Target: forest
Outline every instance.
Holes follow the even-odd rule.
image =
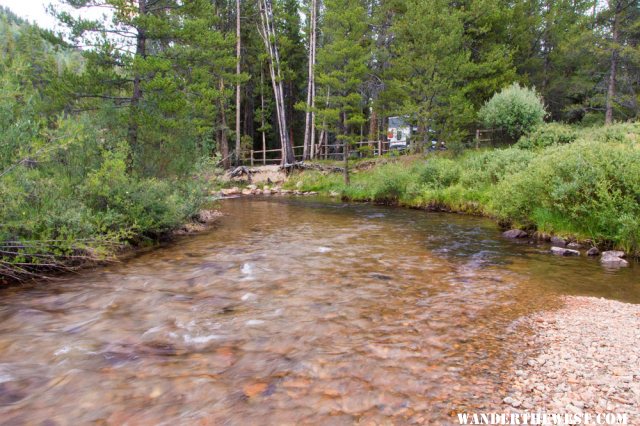
[[[0,13],[0,194],[3,200],[0,210],[0,273],[8,276],[29,274],[32,263],[57,265],[60,260],[79,261],[112,252],[115,246],[153,240],[194,214],[207,196],[206,181],[212,170],[246,163],[252,150],[281,150],[283,165],[313,159],[320,144],[386,139],[388,117],[402,116],[417,129],[416,140],[446,140],[451,150],[462,152],[471,142],[476,129],[484,127],[477,112],[498,91],[515,83],[536,90],[545,106],[544,120],[584,129],[637,120],[640,82],[640,7],[636,0],[580,1],[432,0],[189,0],[65,0],[62,7],[49,7],[65,30],[59,33],[37,27],[4,8]],[[106,11],[102,20],[85,20],[76,12],[91,8]]]

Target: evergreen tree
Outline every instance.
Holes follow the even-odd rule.
[[[395,20],[392,30],[396,36],[392,49],[392,57],[391,66],[387,74],[388,84],[384,95],[392,115],[408,116],[410,123],[418,127],[420,139],[424,138],[427,131],[437,131],[444,138],[455,137],[458,132],[475,119],[473,104],[465,96],[465,83],[471,75],[472,64],[470,52],[465,48],[463,14],[459,10],[448,7],[447,1],[441,0],[426,2],[418,0],[408,0],[406,4],[407,10]]]
[[[367,12],[361,0],[326,0],[323,21],[323,44],[318,50],[318,83],[321,94],[326,90],[330,93],[327,104],[319,107],[319,116],[336,135],[337,139],[342,146],[345,164],[345,183],[349,182],[347,165],[350,145],[359,139],[359,130],[365,121],[364,108],[365,108],[362,90],[367,71],[367,65],[369,58],[369,41],[367,37]]]

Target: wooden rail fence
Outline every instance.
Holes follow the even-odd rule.
[[[282,160],[282,148],[274,148],[276,149],[258,150],[250,150],[248,159],[251,166],[262,163],[262,165],[273,164],[280,164]],[[351,144],[352,150],[362,156],[376,156],[381,155],[389,151],[389,141],[361,141]],[[342,158],[344,144],[336,144],[328,145],[324,144],[318,147],[315,157],[317,159]],[[295,160],[302,160],[303,156],[303,146],[293,146]],[[271,153],[278,153],[278,155],[267,156]]]

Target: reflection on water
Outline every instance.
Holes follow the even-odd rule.
[[[452,412],[496,407],[517,342],[504,337],[511,321],[526,313],[555,305],[558,294],[598,295],[639,303],[638,267],[609,272],[590,259],[558,258],[542,253],[542,247],[502,240],[497,228],[489,221],[477,218],[361,205],[336,204],[288,199],[275,201],[236,199],[221,204],[226,214],[218,229],[143,255],[124,263],[81,274],[64,281],[3,289],[0,305],[0,418],[10,424],[74,424],[90,422],[121,424],[191,423],[200,420],[207,424],[349,424],[370,421],[395,424],[450,423]]]

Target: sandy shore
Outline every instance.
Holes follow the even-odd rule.
[[[609,300],[587,297],[566,297],[564,306],[556,311],[542,312],[524,320],[524,326],[532,329],[533,333],[525,342],[527,347],[519,357],[511,390],[508,396],[504,398],[504,406],[513,411],[546,411],[551,413],[590,414],[604,413],[629,414],[629,424],[640,424],[640,306]]]

